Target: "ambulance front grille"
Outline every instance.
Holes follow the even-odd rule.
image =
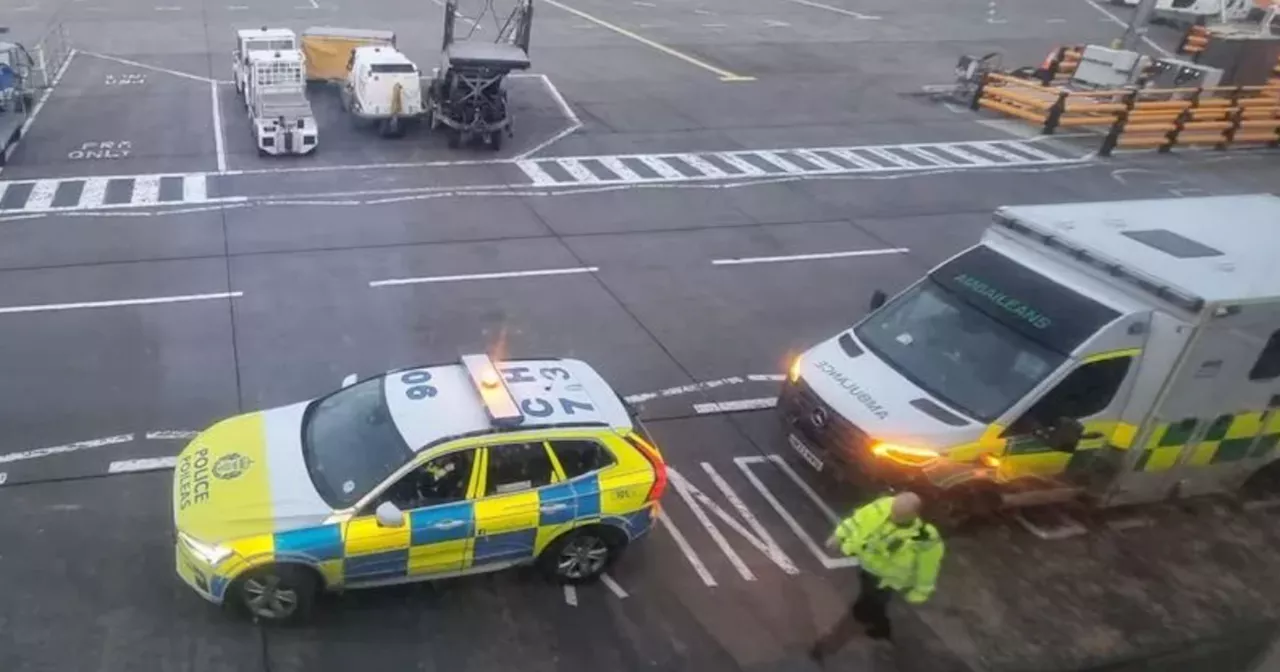
[[[784,409],[788,420],[815,446],[829,451],[839,446],[846,457],[869,447],[870,437],[820,398],[802,379],[801,380],[790,386],[789,402]]]

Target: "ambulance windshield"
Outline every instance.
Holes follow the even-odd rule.
[[[915,384],[939,400],[980,420],[990,422],[1020,399],[1061,364],[1064,358],[996,321],[932,282],[924,281],[854,330],[859,339],[883,360]]]
[[[413,456],[394,421],[386,403],[383,378],[374,378],[344,389],[312,403],[303,420],[303,452],[308,471],[320,495],[335,509],[350,507]]]
[[[929,277],[872,316],[854,331],[861,340],[897,371],[940,400],[987,423],[997,418],[1060,366],[1076,348],[1118,316],[1118,312],[984,245],[965,251],[930,273]]]

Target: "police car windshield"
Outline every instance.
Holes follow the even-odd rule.
[[[936,398],[985,422],[992,421],[1026,394],[1061,364],[1065,358],[986,314],[931,280],[926,280],[907,292],[854,330],[860,340],[903,376]]]
[[[313,403],[304,418],[303,435],[303,452],[308,471],[319,494],[335,509],[343,509],[352,505],[412,457],[412,453],[394,422],[386,402],[382,378],[374,378],[346,388]]]

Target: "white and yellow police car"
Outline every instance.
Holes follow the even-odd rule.
[[[664,461],[615,392],[587,363],[570,359],[493,361],[485,355],[467,355],[456,364],[397,370],[358,382],[346,380],[342,389],[319,399],[223,420],[197,436],[177,458],[173,489],[177,573],[207,601],[241,607],[261,620],[282,621],[302,617],[318,592],[436,579],[535,563],[558,582],[579,583],[597,578],[627,545],[651,529],[667,481]]]

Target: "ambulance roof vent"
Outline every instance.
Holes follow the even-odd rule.
[[[1164,229],[1153,229],[1136,231],[1122,231],[1121,235],[1180,259],[1187,259],[1223,256],[1223,252],[1181,235],[1175,232]]]
[[[1046,247],[1057,251],[1112,276],[1123,280],[1147,292],[1193,313],[1198,313],[1205,306],[1205,300],[1201,297],[1190,294],[1142,273],[1132,271],[1119,261],[1103,257],[1062,235],[1048,231],[1032,222],[1021,220],[999,211],[994,216],[994,222],[1013,232],[1029,238]],[[1191,246],[1210,251],[1212,255],[1198,255],[1205,256],[1221,255],[1221,252],[1164,229],[1141,232],[1121,232],[1137,241],[1178,257],[1169,249],[1129,233],[1164,234],[1156,237],[1158,241],[1180,240]]]

